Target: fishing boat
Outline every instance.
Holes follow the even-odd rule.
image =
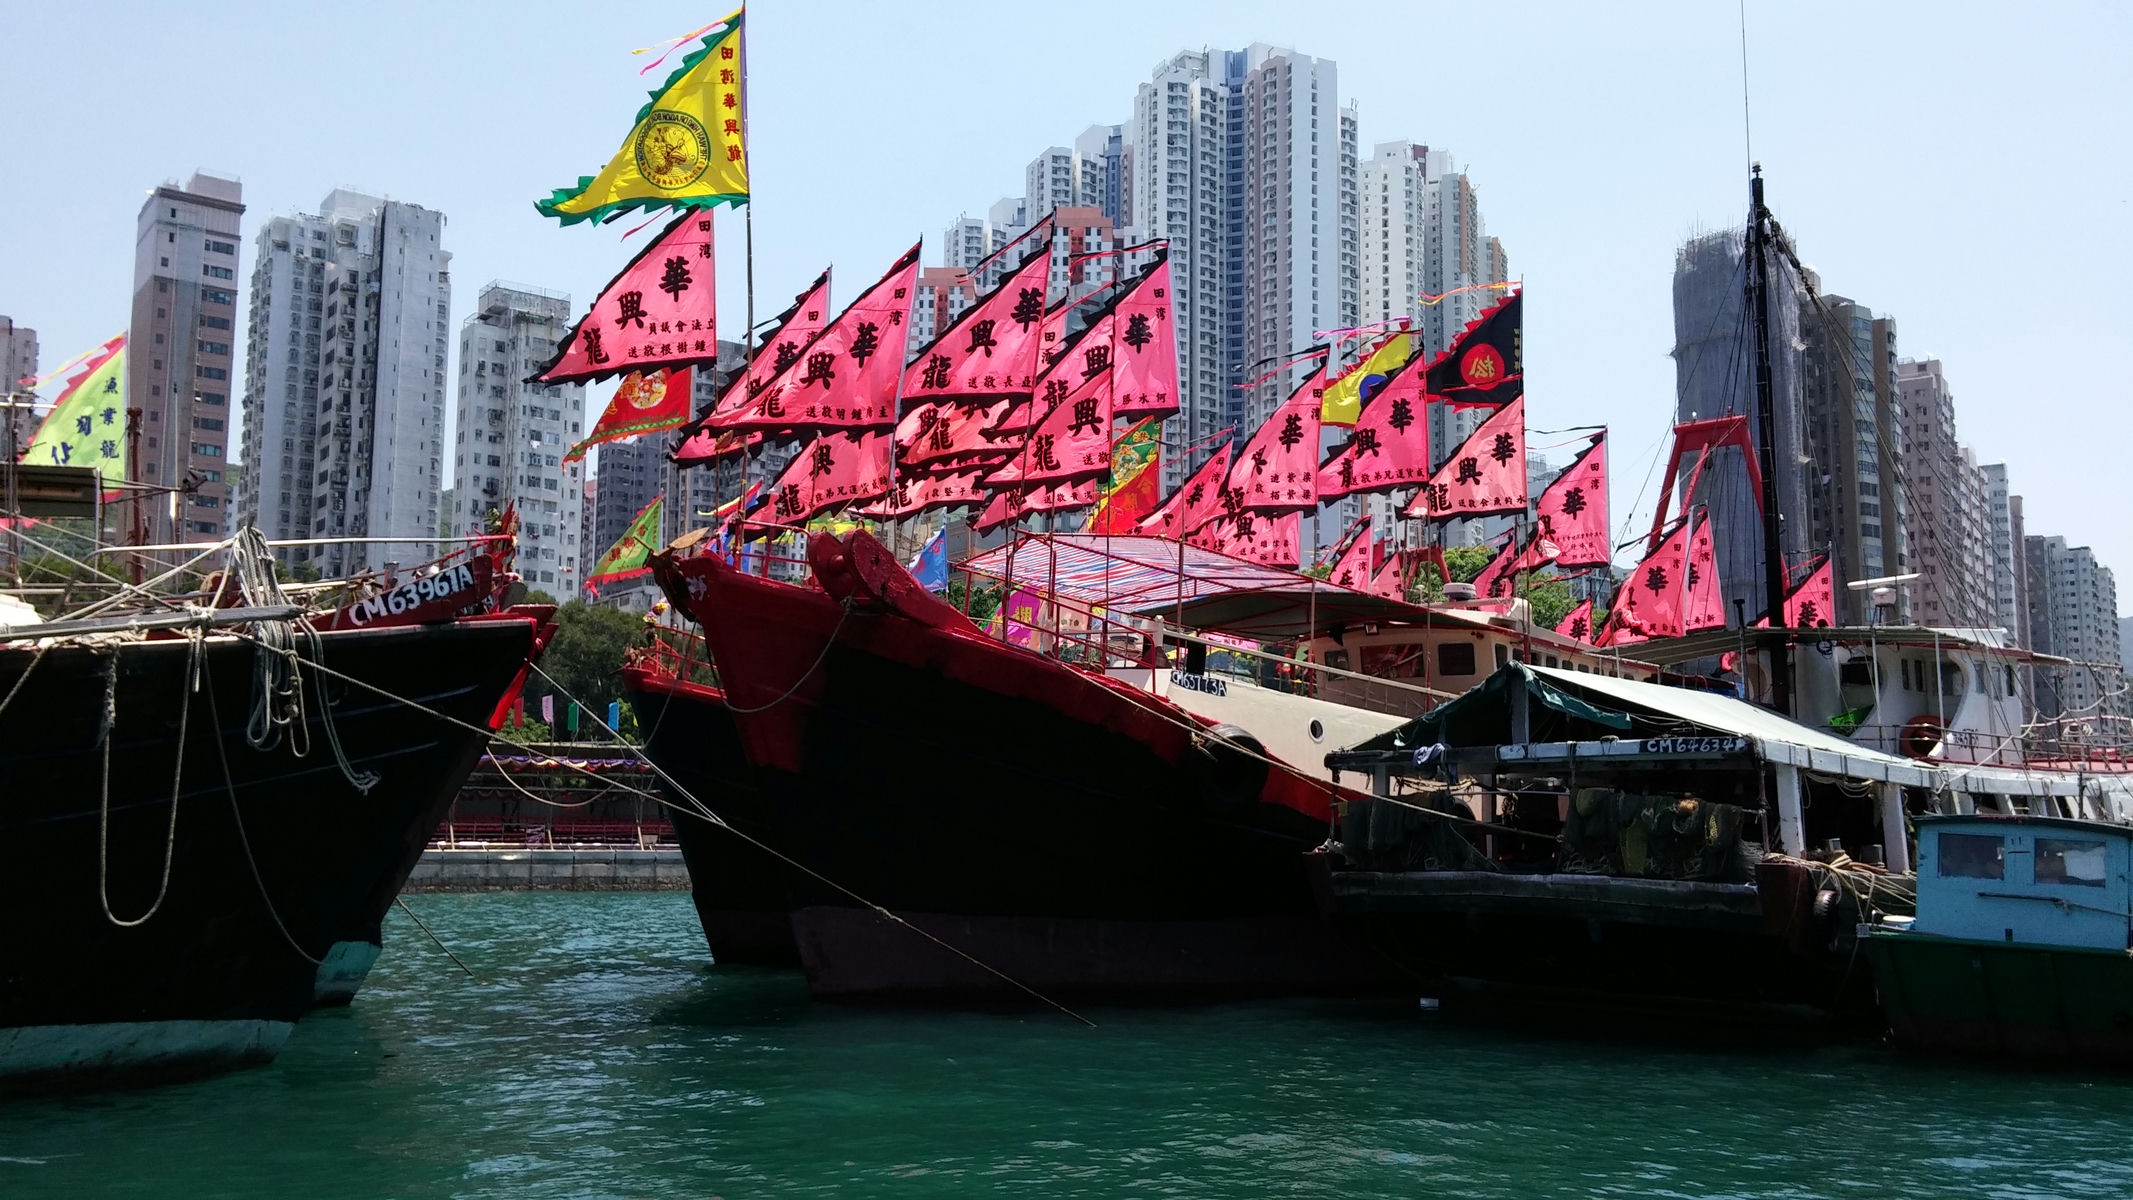
[[[1048,994],[1187,996],[1347,991],[1384,984],[1384,963],[1319,920],[1305,859],[1324,839],[1337,789],[1257,753],[1240,737],[1108,675],[988,638],[962,614],[931,595],[870,534],[816,535],[807,541],[815,587],[744,574],[717,556],[656,556],[654,574],[676,606],[701,626],[769,838],[754,834],[782,857],[791,931],[812,992],[833,997],[920,997],[1035,989]],[[712,697],[669,687],[668,695],[703,709]]]
[[[231,545],[227,587],[127,612],[14,624],[1,632],[0,828],[15,865],[0,878],[0,902],[16,915],[0,939],[0,1086],[76,1086],[199,1074],[271,1060],[299,1017],[317,1005],[348,1002],[381,950],[383,918],[549,632],[547,607],[512,607],[515,582],[489,553],[458,556],[395,580],[373,580],[337,609],[290,602],[273,581],[264,543],[248,533]]]
[[[1897,1043],[1907,1047],[1990,1055],[2016,1061],[2133,1066],[2133,828],[2120,824],[2042,816],[1936,815],[1918,817],[1919,870],[1916,917],[1885,917],[1861,930],[1862,944],[1872,961],[1883,1014]]]

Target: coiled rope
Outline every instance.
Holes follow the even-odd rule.
[[[317,631],[309,625],[292,622],[262,622],[255,624],[254,637],[261,650],[256,656],[246,737],[252,747],[263,752],[276,748],[286,735],[293,756],[306,757],[310,750],[299,629],[310,646],[313,664],[323,668],[324,649]],[[247,527],[230,541],[227,563],[248,607],[286,606],[287,599],[275,577],[271,547],[255,527]],[[315,669],[312,680],[317,689],[323,730],[344,779],[360,794],[368,794],[381,781],[377,772],[357,772],[340,742],[324,680]]]

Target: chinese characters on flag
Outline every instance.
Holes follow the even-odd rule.
[[[800,525],[820,513],[852,503],[872,500],[889,492],[890,440],[886,433],[825,433],[803,445],[769,492],[770,520],[779,525]]]
[[[888,430],[896,423],[896,389],[918,264],[919,245],[915,244],[881,278],[832,321],[785,369],[730,414],[710,418],[712,427],[729,429]]]
[[[587,313],[564,338],[555,357],[536,372],[538,382],[556,384],[598,380],[632,371],[714,360],[717,356],[712,216],[707,212],[687,212],[673,222],[600,291]]]
[[[1421,371],[1411,368],[1398,371],[1363,406],[1350,437],[1318,471],[1318,490],[1321,500],[1352,494],[1383,492],[1426,483],[1430,477],[1429,432]]]
[[[1179,538],[1194,532],[1221,513],[1221,487],[1231,464],[1231,445],[1225,442],[1152,513],[1138,523],[1138,532],[1148,535]]]
[[[1537,525],[1559,548],[1559,566],[1605,566],[1610,560],[1605,432],[1601,433],[1541,494],[1536,504]]]
[[[1178,412],[1178,365],[1175,327],[1171,314],[1172,292],[1168,253],[1166,249],[1109,313],[1113,371],[1113,408],[1118,417],[1167,417]]]
[[[903,395],[913,402],[931,402],[947,399],[974,401],[1031,393],[1039,366],[1038,353],[1045,321],[1051,254],[1048,240],[996,289],[956,319],[904,369]]]
[[[1230,470],[1226,487],[1245,509],[1260,512],[1300,511],[1318,504],[1317,486],[1322,404],[1326,373],[1323,361],[1254,434]]]
[[[1504,405],[1474,430],[1426,485],[1404,515],[1441,519],[1524,512],[1527,504],[1526,447],[1522,397]]]

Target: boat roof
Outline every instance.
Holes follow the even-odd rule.
[[[1152,616],[1181,616],[1183,625],[1267,640],[1302,637],[1337,624],[1357,626],[1367,622],[1428,621],[1431,609],[1347,588],[1288,569],[1251,562],[1167,538],[1139,535],[1035,533],[964,559],[959,569],[1010,584],[1017,580],[1080,605]]]
[[[2002,659],[2067,666],[2072,660],[2037,653],[2015,645],[2007,631],[1999,629],[1926,627],[1922,626],[1851,626],[1804,628],[1728,628],[1705,630],[1681,636],[1633,643],[1641,658],[1663,665],[1672,665],[1739,651],[1744,647],[1759,649],[1789,643],[1838,642],[1848,644],[1870,643],[1894,647],[1960,649]]]
[[[1614,658],[1614,653],[1558,634],[1540,625],[1530,629],[1499,623],[1487,609],[1458,604],[1418,605],[1349,588],[1289,569],[1250,562],[1167,538],[1150,536],[1036,533],[963,559],[958,568],[1005,583],[1016,579],[1078,605],[1168,619],[1189,629],[1215,631],[1264,642],[1323,636],[1338,627],[1353,631],[1367,624],[1454,627],[1528,638],[1556,653],[1583,653]],[[1652,661],[1642,655],[1621,658],[1625,665],[1654,671]]]
[[[2048,815],[1983,813],[1969,814],[1945,814],[1930,813],[1913,815],[1912,820],[1922,829],[1934,826],[2032,826],[2105,835],[2121,839],[2133,838],[2133,828],[2117,823]]]

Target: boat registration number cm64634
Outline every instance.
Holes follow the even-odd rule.
[[[1666,756],[1701,755],[1727,755],[1745,753],[1749,748],[1749,740],[1744,737],[1710,736],[1677,736],[1644,739],[1640,748],[1642,754]]]

